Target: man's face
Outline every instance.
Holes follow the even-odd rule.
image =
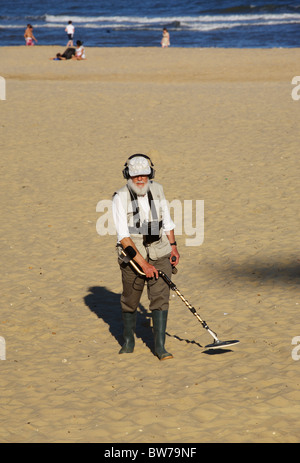
[[[144,176],[138,175],[140,176],[135,176],[131,177],[131,178],[133,182],[137,187],[141,189],[145,186],[147,185],[148,181],[148,176]]]

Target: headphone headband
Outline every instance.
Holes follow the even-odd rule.
[[[128,161],[135,157],[143,157],[150,161],[151,167],[154,167],[154,165],[151,160],[150,157],[144,154],[141,154],[137,153],[139,154],[134,154],[129,157],[124,165],[126,167],[128,165]]]

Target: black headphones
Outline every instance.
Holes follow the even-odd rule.
[[[150,178],[148,179],[153,179],[155,175],[154,165],[151,160],[147,155],[143,154],[134,154],[130,156],[124,165],[124,168],[122,172],[123,174],[123,176],[127,181],[130,177],[129,172],[128,161],[135,157],[142,157],[146,158],[149,162],[150,167],[151,171],[148,177]]]

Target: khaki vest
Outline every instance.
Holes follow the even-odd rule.
[[[140,254],[146,259],[148,255],[152,260],[155,260],[171,253],[171,247],[167,237],[161,227],[158,241],[145,246],[143,243],[143,235],[132,233],[130,236]],[[124,208],[127,212],[127,222],[129,229],[134,226],[134,214],[131,197],[127,185],[126,185],[117,191],[121,198]],[[157,214],[158,222],[163,219],[160,206],[159,208],[159,201],[165,200],[163,188],[159,183],[151,180],[150,183],[150,190],[152,194]]]

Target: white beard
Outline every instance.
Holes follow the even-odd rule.
[[[148,191],[150,187],[150,183],[148,179],[147,182],[142,188],[137,185],[133,182],[131,178],[129,178],[127,183],[131,190],[136,193],[137,196],[144,196]]]

